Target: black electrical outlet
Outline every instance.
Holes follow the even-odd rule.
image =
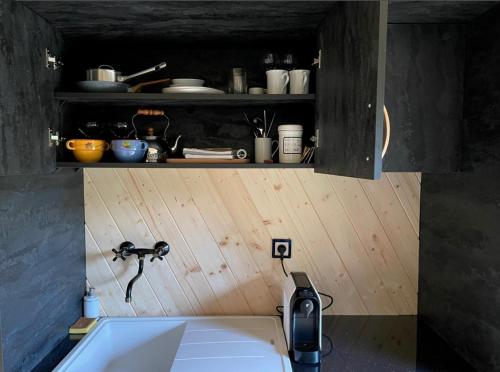
[[[275,258],[291,258],[292,243],[291,239],[272,239],[272,257]],[[281,246],[285,247],[284,248],[284,252],[280,254],[280,250],[277,248]]]

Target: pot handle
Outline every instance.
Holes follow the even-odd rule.
[[[147,150],[149,146],[147,142],[143,141],[142,142],[142,150]]]
[[[163,62],[155,66],[141,71],[131,75],[125,76],[118,76],[117,79],[118,82],[123,82],[139,76],[141,76],[148,73],[161,70],[167,66],[166,62]]]
[[[107,142],[105,142],[104,147],[104,151],[108,151],[110,148],[110,144]]]
[[[167,79],[162,79],[144,82],[140,83],[129,88],[129,92],[130,91],[134,93],[139,93],[145,85],[146,86],[153,85],[161,83],[165,83],[170,82],[171,79],[169,78],[165,78]]]
[[[66,143],[66,148],[69,150],[73,150],[75,149],[73,145],[74,141],[75,140],[68,140]]]

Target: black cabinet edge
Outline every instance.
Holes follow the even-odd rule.
[[[280,164],[282,163],[264,164],[251,163],[245,164],[190,164],[168,163],[91,163],[67,162],[57,162],[57,168],[70,168],[74,169],[85,168],[156,168],[154,169],[163,168],[189,168],[193,169],[200,168],[222,168],[251,169],[255,168],[270,169],[290,168],[294,169],[307,168],[314,168],[314,164],[305,164],[301,163],[297,164]]]

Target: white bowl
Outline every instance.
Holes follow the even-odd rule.
[[[176,79],[172,79],[172,85],[170,86],[188,86],[192,87],[197,86],[203,86],[205,82],[205,81],[201,79],[182,78],[178,78]]]

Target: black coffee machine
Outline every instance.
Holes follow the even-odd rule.
[[[286,281],[283,296],[283,323],[288,349],[293,362],[305,364],[316,364],[320,363],[321,357],[321,348],[322,328],[321,323],[322,307],[320,296],[310,281],[306,273],[302,272],[291,272]]]

